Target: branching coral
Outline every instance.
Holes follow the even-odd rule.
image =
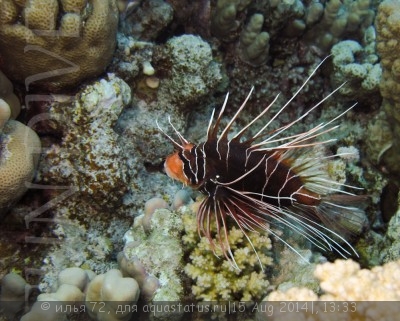
[[[324,12],[321,19],[315,25],[307,26],[310,28],[306,33],[305,38],[311,43],[318,46],[322,51],[328,51],[333,45],[341,40],[345,35],[354,34],[355,37],[361,38],[367,28],[372,25],[375,13],[371,8],[371,0],[359,0],[353,1],[347,0],[343,1],[337,0],[334,0],[325,2]]]
[[[369,270],[360,268],[359,264],[351,260],[338,260],[333,263],[325,263],[317,266],[314,273],[315,277],[319,280],[323,294],[319,296],[312,291],[306,288],[292,288],[285,292],[275,291],[268,295],[264,300],[274,304],[274,301],[280,302],[285,301],[314,301],[314,310],[299,309],[292,315],[297,320],[327,320],[327,318],[332,317],[336,320],[393,320],[393,316],[398,314],[399,306],[395,302],[391,303],[387,302],[372,302],[375,301],[398,301],[400,298],[400,283],[398,277],[400,270],[400,261],[392,262],[386,264]],[[278,312],[274,314],[269,314],[272,320],[286,320],[291,314],[283,314]],[[265,307],[257,313],[257,320],[264,320],[270,311]],[[331,305],[327,307],[326,302],[335,302],[339,303],[333,306],[333,311]],[[346,301],[347,303],[342,306],[339,301]],[[314,313],[318,309],[320,313]],[[344,310],[347,304],[348,309]],[[322,301],[320,305],[317,301]],[[364,303],[358,301],[368,301]]]
[[[240,38],[240,56],[242,60],[256,66],[265,63],[268,57],[269,41],[269,34],[266,32],[261,32],[264,19],[263,15],[259,14],[254,14],[250,19],[249,23],[243,28]]]
[[[240,24],[236,19],[239,12],[243,11],[247,7],[251,1],[249,0],[237,0],[233,1],[227,0],[218,0],[216,6],[213,10],[211,17],[211,30],[214,35],[222,39],[227,36],[238,28]]]
[[[248,234],[253,244],[254,250],[252,247],[238,228],[233,227],[228,231],[229,235],[228,239],[238,267],[238,269],[234,268],[229,261],[224,259],[220,248],[216,248],[214,253],[207,239],[203,237],[199,240],[197,234],[196,219],[190,211],[183,214],[182,218],[185,229],[185,234],[182,241],[191,249],[189,256],[190,262],[185,267],[186,274],[193,280],[192,293],[199,299],[206,301],[222,301],[235,300],[248,301],[260,299],[265,293],[269,285],[265,271],[261,270],[260,264],[256,255],[254,249],[257,251],[262,265],[265,267],[272,264],[272,260],[269,253],[271,246],[270,240],[267,236],[254,232]],[[216,244],[219,242],[215,240]]]
[[[76,86],[81,81],[98,75],[103,72],[110,60],[114,51],[118,17],[118,10],[114,0],[80,0],[74,1],[70,0],[58,1],[30,0],[26,1],[6,0],[0,2],[0,53],[2,57],[1,68],[9,78],[29,86],[39,86],[48,90],[60,90],[66,87]]]

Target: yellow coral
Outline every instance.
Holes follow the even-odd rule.
[[[192,287],[192,291],[196,298],[208,301],[217,301],[236,300],[247,301],[260,299],[265,293],[269,285],[265,272],[261,270],[258,259],[253,249],[243,234],[241,230],[235,227],[230,227],[228,239],[235,260],[239,269],[233,267],[231,263],[224,258],[221,249],[217,247],[214,254],[208,241],[205,237],[199,238],[197,232],[196,220],[192,212],[187,211],[183,214],[182,219],[185,229],[185,234],[182,239],[185,245],[189,246],[192,250],[190,254],[190,262],[185,267],[185,272],[195,283]],[[263,266],[272,265],[272,260],[269,253],[271,246],[270,240],[267,236],[254,232],[247,232],[250,238]],[[217,240],[214,240],[215,244],[219,244]]]
[[[29,88],[30,84],[49,90],[60,90],[66,87],[76,86],[81,81],[98,75],[103,72],[112,57],[115,48],[118,17],[118,10],[114,0],[93,0],[89,2],[85,0],[27,0],[24,5],[21,1],[13,0],[2,0],[0,4],[0,52],[3,62],[0,67],[9,78],[24,84]]]

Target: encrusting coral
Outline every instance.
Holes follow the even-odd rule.
[[[5,0],[0,2],[0,53],[2,60],[0,67],[10,79],[25,84],[28,89],[30,85],[52,91],[59,91],[67,87],[75,86],[84,80],[98,75],[103,72],[110,61],[114,52],[118,19],[118,11],[115,0],[66,0],[62,1],[52,0],[31,0],[25,1]]]
[[[183,251],[180,240],[182,228],[182,221],[178,213],[161,208],[154,211],[151,216],[151,225],[144,221],[144,215],[136,217],[133,226],[125,235],[126,243],[123,252],[119,254],[118,260],[121,268],[125,275],[131,276],[138,280],[139,285],[144,293],[147,300],[152,299],[155,301],[179,301],[183,293],[183,287],[180,276],[182,263]]]
[[[127,180],[127,168],[124,157],[121,152],[121,147],[117,142],[118,135],[114,132],[113,128],[123,108],[130,102],[131,96],[130,89],[127,84],[120,79],[110,74],[107,80],[103,79],[86,86],[75,97],[65,100],[54,101],[48,112],[55,121],[56,130],[63,133],[61,144],[53,144],[46,152],[44,157],[46,162],[39,175],[43,182],[62,185],[64,184],[76,186],[81,193],[78,197],[80,201],[88,200],[86,205],[103,206],[111,208],[121,203],[121,198],[126,190]]]
[[[127,190],[129,173],[123,148],[118,142],[118,135],[113,128],[124,107],[129,104],[131,96],[130,88],[125,82],[111,74],[106,78],[84,86],[79,93],[72,97],[56,96],[46,111],[54,130],[61,135],[53,141],[43,154],[43,160],[38,170],[38,182],[52,193],[54,186],[67,187],[67,197],[58,197],[51,193],[52,206],[48,206],[49,211],[59,224],[53,228],[53,234],[62,242],[48,251],[43,263],[43,269],[48,271],[41,289],[46,291],[46,284],[51,284],[56,274],[69,265],[81,266],[102,273],[117,265],[110,257],[115,243],[122,239],[124,228],[128,220],[122,197]],[[35,219],[39,214],[28,214],[25,218],[27,222]]]

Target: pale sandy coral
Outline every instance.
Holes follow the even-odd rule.
[[[47,320],[51,321],[62,320],[67,320],[66,315],[67,312],[73,312],[70,310],[72,307],[77,308],[84,301],[85,295],[84,293],[89,282],[95,275],[92,271],[88,271],[77,268],[68,268],[60,272],[57,284],[54,284],[54,288],[52,292],[42,293],[37,297],[37,301],[32,306],[31,310],[22,317],[21,320],[26,321]],[[47,305],[47,309],[42,308],[42,302],[51,302]]]
[[[144,216],[142,220],[142,224],[145,231],[150,232],[151,228],[152,216],[157,209],[164,209],[168,208],[168,205],[166,201],[161,198],[156,197],[149,200],[145,203]]]
[[[5,214],[22,196],[27,190],[29,184],[34,177],[36,168],[38,164],[41,145],[40,139],[34,131],[20,122],[12,120],[5,121],[5,118],[1,121],[2,129],[0,126],[0,216]],[[0,113],[5,117],[11,115],[10,109],[8,105],[5,101],[0,99]]]
[[[314,45],[318,46],[321,50],[328,51],[336,43],[342,39],[347,34],[355,33],[356,36],[361,37],[366,29],[367,28],[372,25],[375,13],[371,8],[371,0],[359,0],[353,1],[347,0],[343,1],[337,0],[333,0],[325,2],[324,12],[321,19],[314,26],[309,26],[309,30],[306,32],[305,39]]]
[[[252,247],[238,228],[234,227],[230,228],[228,239],[236,262],[238,267],[236,268],[228,261],[224,257],[220,248],[216,248],[214,253],[208,241],[205,237],[199,239],[197,233],[196,219],[192,211],[187,211],[182,217],[185,233],[183,237],[183,241],[191,250],[189,255],[190,261],[185,267],[185,272],[193,281],[192,292],[198,299],[206,301],[222,301],[235,300],[248,301],[260,299],[265,293],[269,285],[269,282],[265,271],[261,270],[260,263]],[[271,245],[269,237],[255,232],[248,234],[259,257],[262,265],[265,267],[272,264],[272,260],[269,252]]]
[[[382,70],[380,65],[378,62],[378,56],[373,52],[368,52],[368,49],[357,42],[352,40],[346,40],[338,43],[332,47],[331,52],[333,56],[333,63],[334,71],[331,75],[331,82],[336,88],[346,82],[345,86],[341,88],[339,92],[346,97],[359,100],[362,99],[367,99],[373,94],[377,94],[379,90],[379,86],[381,79]]]
[[[98,75],[103,72],[105,68],[110,61],[115,48],[116,34],[118,18],[118,10],[114,0],[96,0],[90,1],[78,0],[74,1],[70,0],[59,1],[27,0],[21,8],[18,1],[10,0],[0,2],[0,53],[2,57],[1,68],[10,79],[25,84],[27,88],[34,86],[56,91],[68,87],[76,86],[81,81]]]
[[[138,284],[135,279],[127,277],[123,277],[121,271],[114,269],[103,274],[96,276],[88,285],[85,299],[89,315],[93,318],[100,321],[106,321],[129,320],[132,314],[132,312],[128,309],[120,312],[119,307],[122,304],[132,305],[136,303],[139,297],[140,292]],[[104,306],[97,302],[105,302]]]
[[[11,109],[8,103],[7,103],[2,99],[0,97],[0,133],[1,133],[4,126],[11,116]]]
[[[359,264],[351,260],[338,260],[333,263],[318,264],[313,275],[319,280],[323,295],[319,295],[307,288],[292,288],[284,292],[275,290],[264,299],[266,305],[261,312],[261,305],[257,314],[257,320],[264,320],[268,314],[272,320],[292,320],[287,317],[297,320],[349,320],[393,320],[394,315],[398,315],[400,309],[399,304],[381,301],[398,301],[400,297],[400,283],[398,277],[400,270],[400,261],[392,262],[374,268],[370,270],[360,268]],[[314,301],[313,311],[310,305],[308,310],[299,308],[293,314],[287,313],[279,313],[279,306],[281,301]],[[273,306],[275,313],[270,313]],[[268,304],[272,305],[268,311]]]
[[[224,40],[228,40],[225,38],[231,33],[237,30],[240,24],[237,18],[238,13],[244,10],[248,6],[251,1],[247,0],[237,0],[233,1],[225,0],[218,0],[216,4],[215,8],[212,9],[211,20],[211,30],[212,34]]]
[[[17,313],[21,311],[25,303],[25,297],[29,297],[28,296],[32,288],[20,275],[13,273],[8,273],[1,279],[0,302],[0,311],[9,319],[13,319]]]
[[[263,25],[264,19],[263,15],[259,14],[254,14],[250,19],[249,23],[243,28],[240,38],[240,49],[239,54],[242,60],[254,66],[260,65],[266,62],[268,57],[269,43],[269,33],[261,31]]]
[[[386,150],[382,157],[382,162],[390,172],[398,177],[400,176],[400,163],[399,159],[400,139],[400,60],[398,56],[400,48],[400,18],[398,13],[400,9],[400,1],[390,0],[382,2],[379,6],[376,20],[377,38],[377,51],[381,58],[381,65],[383,70],[382,79],[380,86],[381,93],[384,98],[383,107],[392,130],[393,138],[391,147]]]

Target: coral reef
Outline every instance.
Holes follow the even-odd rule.
[[[8,119],[12,113],[11,108],[5,100],[0,99],[0,217],[3,217],[6,213],[22,196],[28,189],[28,183],[32,181],[34,177],[36,168],[38,164],[41,145],[40,139],[32,129],[17,121]]]
[[[49,189],[50,199],[44,210],[27,214],[25,220],[28,224],[39,216],[46,217],[50,214],[56,226],[52,228],[53,234],[58,240],[58,246],[49,250],[44,261],[44,270],[49,270],[40,288],[45,291],[53,278],[63,269],[69,266],[85,267],[101,274],[117,265],[115,261],[108,260],[114,248],[122,239],[124,231],[123,227],[130,220],[123,206],[123,196],[127,189],[129,173],[122,147],[118,142],[118,136],[113,128],[124,107],[130,102],[131,94],[130,89],[126,83],[110,74],[107,79],[102,79],[84,87],[75,97],[57,96],[47,110],[48,120],[56,132],[62,133],[58,140],[53,141],[43,154],[43,161],[38,173],[38,179],[44,189]],[[62,193],[57,193],[57,189],[61,189]],[[41,214],[48,209],[49,213]]]
[[[385,236],[385,242],[389,244],[380,253],[383,262],[396,261],[400,259],[400,241],[399,237],[400,233],[400,193],[398,193],[397,206],[397,210],[395,214],[391,218],[389,222]]]
[[[39,119],[33,126],[46,148],[42,154],[35,187],[16,207],[14,198],[20,194],[0,187],[0,211],[12,209],[4,223],[22,224],[23,217],[31,230],[16,234],[1,230],[1,275],[31,267],[41,272],[39,300],[105,300],[110,298],[131,304],[139,299],[149,305],[171,300],[259,300],[275,289],[266,300],[346,300],[399,299],[398,270],[399,246],[399,220],[398,199],[385,198],[386,186],[395,186],[392,196],[398,194],[400,135],[398,75],[399,0],[315,0],[311,1],[241,0],[145,0],[1,0],[0,5],[0,67],[15,86],[0,71],[0,186],[4,181],[1,175],[13,136],[7,132],[16,127],[15,117],[26,123]],[[277,228],[277,240],[264,234],[248,233],[260,257],[262,268],[250,244],[236,227],[229,225],[229,240],[239,269],[233,268],[216,247],[216,257],[207,240],[198,236],[195,213],[198,202],[188,205],[197,194],[174,183],[161,173],[163,159],[174,147],[161,130],[179,142],[175,129],[193,141],[203,141],[212,108],[218,112],[227,91],[231,95],[221,127],[228,121],[253,86],[254,91],[240,117],[232,126],[232,131],[242,128],[280,92],[279,98],[264,117],[268,119],[291,99],[290,104],[272,121],[270,132],[299,119],[287,132],[288,136],[331,120],[340,115],[340,130],[329,132],[322,139],[333,143],[323,151],[331,161],[327,167],[330,176],[339,182],[365,189],[348,191],[370,195],[371,202],[366,204],[370,230],[352,243],[360,255],[359,262],[364,268],[391,262],[371,270],[362,269],[352,260],[323,264],[327,259],[289,228]],[[40,101],[21,107],[19,100],[32,89],[32,94],[45,90],[66,93],[71,88],[74,96],[52,95]],[[106,314],[92,313],[94,319],[116,320],[115,305],[109,303]],[[344,86],[330,99],[303,118],[306,112],[344,82]],[[44,319],[38,302],[22,320]],[[33,180],[34,163],[26,175],[20,164],[11,169],[26,180]],[[332,54],[297,95],[297,91],[314,69],[328,53]],[[13,276],[17,297],[27,284]],[[68,318],[51,312],[46,315],[51,320]],[[374,309],[360,306],[360,318]],[[44,242],[40,251],[26,241]],[[297,253],[290,251],[278,238],[295,247]],[[3,284],[1,298],[9,294],[7,286]],[[376,24],[376,38],[373,22],[380,1]],[[106,70],[108,74],[86,83]],[[36,161],[31,153],[24,160]],[[266,320],[265,314],[259,312],[259,320]],[[357,105],[344,113],[357,100]],[[96,310],[90,304],[86,310]],[[130,316],[119,314],[125,320]]]
[[[187,107],[194,103],[196,99],[203,97],[210,91],[210,89],[216,87],[221,80],[220,68],[218,63],[214,61],[210,45],[200,38],[192,35],[183,35],[183,36],[171,38],[163,49],[163,54],[168,60],[170,67],[168,78],[162,79],[158,94],[170,98],[170,103],[179,108]]]
[[[190,34],[172,38],[164,44],[156,46],[152,43],[139,41],[129,38],[119,38],[118,53],[118,60],[115,65],[116,72],[124,74],[130,73],[129,83],[133,82],[136,87],[133,93],[131,108],[125,109],[118,121],[117,131],[121,136],[121,142],[126,148],[129,165],[132,174],[137,178],[133,187],[126,196],[124,200],[126,204],[142,204],[150,198],[148,191],[155,191],[161,179],[164,188],[163,193],[172,196],[179,187],[167,180],[147,171],[143,164],[154,165],[158,170],[161,159],[170,152],[172,147],[169,141],[161,134],[157,124],[169,133],[172,129],[168,119],[170,118],[176,128],[181,131],[188,126],[188,116],[197,105],[211,98],[222,78],[219,64],[214,60],[210,45],[199,37]],[[158,79],[158,87],[150,88],[146,82],[150,76]]]
[[[210,26],[212,34],[222,39],[226,40],[226,36],[237,30],[240,24],[237,18],[238,13],[242,11],[250,4],[251,0],[237,0],[233,1],[225,0],[218,0],[216,6],[212,12],[211,19],[211,26]]]
[[[43,293],[38,296],[30,311],[20,319],[25,321],[44,320],[66,320],[67,313],[87,311],[92,318],[96,320],[112,321],[113,320],[129,320],[132,313],[131,311],[117,311],[119,305],[123,304],[127,304],[131,305],[137,302],[140,293],[137,282],[131,278],[124,278],[119,270],[112,269],[103,274],[97,275],[92,271],[75,267],[62,270],[58,275],[57,286],[54,286],[53,292]],[[84,301],[86,304],[86,309],[81,306]],[[46,308],[43,308],[42,302],[45,301]]]
[[[40,87],[50,91],[59,91],[67,87],[73,87],[84,80],[97,76],[103,72],[110,61],[114,52],[115,46],[118,18],[118,10],[114,0],[102,0],[56,1],[31,0],[27,1],[6,0],[1,2],[0,11],[0,53],[2,57],[1,68],[9,78],[23,84],[27,87]]]
[[[231,300],[246,301],[258,300],[264,295],[269,285],[268,279],[264,269],[273,263],[270,255],[271,243],[269,238],[261,233],[252,232],[248,234],[254,248],[250,244],[244,236],[242,231],[235,227],[230,227],[228,239],[234,257],[237,264],[237,269],[227,260],[223,256],[221,249],[217,248],[213,250],[207,238],[203,237],[199,240],[197,229],[196,219],[192,212],[188,211],[182,215],[182,219],[185,230],[185,234],[182,239],[184,244],[189,247],[189,262],[185,267],[185,272],[193,281],[192,292],[197,299],[207,301],[227,301]],[[254,252],[257,251],[259,258]],[[216,244],[219,242],[215,240]]]
[[[51,321],[62,320],[67,320],[66,315],[68,312],[72,312],[71,307],[77,308],[84,301],[85,295],[84,293],[89,282],[96,275],[91,271],[87,271],[77,268],[68,268],[62,271],[61,271],[58,277],[57,284],[54,284],[54,288],[52,292],[44,293],[40,294],[28,313],[22,316],[21,320],[26,321],[47,320]],[[47,309],[42,306],[42,304],[45,300]],[[51,304],[52,301],[56,304]]]

